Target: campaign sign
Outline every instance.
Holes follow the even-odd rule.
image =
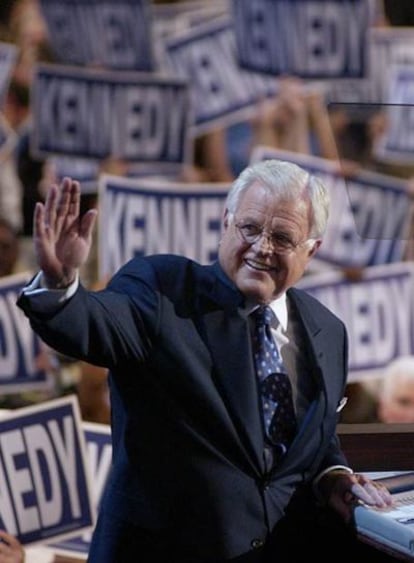
[[[358,79],[341,79],[327,80],[325,84],[326,90],[326,98],[329,103],[341,103],[356,104],[347,108],[348,113],[359,114],[362,110],[366,109],[363,104],[383,104],[389,102],[389,89],[390,77],[389,70],[393,64],[403,63],[411,65],[414,61],[414,27],[375,27],[367,30],[367,43],[368,61],[366,77]],[[357,104],[362,104],[360,108]]]
[[[0,106],[3,102],[7,91],[14,66],[16,62],[19,51],[18,46],[8,43],[0,42]]]
[[[342,77],[353,78],[364,76],[366,71],[366,34],[370,21],[369,5],[365,0],[269,0],[233,0],[233,4],[238,61],[243,68],[272,75],[294,75],[309,79],[334,78]]]
[[[229,184],[193,184],[174,182],[152,178],[128,178],[103,175],[99,183],[99,225],[98,246],[100,278],[103,279],[112,274],[133,257],[161,253],[172,253],[186,256],[202,263],[210,263],[217,258],[217,251],[221,234],[221,222],[226,195],[229,188]]]
[[[96,511],[98,511],[103,492],[110,472],[112,460],[112,444],[110,427],[106,425],[87,422],[82,422],[86,444],[86,453],[90,469],[92,493],[92,498]],[[86,558],[88,554],[93,530],[86,530],[83,534],[71,537],[56,543],[48,544],[57,555],[61,555],[67,557],[82,557]]]
[[[154,162],[180,165],[188,159],[189,143],[189,126],[192,120],[188,87],[184,81],[150,74],[101,71],[54,65],[38,65],[34,79],[32,105],[34,126],[31,141],[31,149],[36,155],[45,156],[53,154],[98,159],[112,157],[125,161]]]
[[[89,527],[94,523],[95,515],[91,497],[88,470],[85,454],[84,438],[80,422],[79,409],[76,396],[72,395],[62,398],[43,402],[33,406],[16,409],[0,420],[0,527],[17,537],[22,544],[38,543],[72,534]]]
[[[411,216],[410,212],[411,206],[408,194],[407,183],[397,178],[363,170],[350,177],[344,178],[339,163],[312,156],[264,147],[256,147],[252,153],[252,162],[272,158],[289,161],[299,165],[322,180],[328,189],[331,201],[328,224],[322,243],[313,261],[320,261],[341,267],[363,267],[398,262],[402,259]]]
[[[153,71],[150,0],[40,0],[40,5],[48,30],[51,45],[57,61],[67,64],[84,65],[91,65],[121,70]]]
[[[48,373],[38,366],[38,361],[42,352],[42,346],[39,338],[32,329],[27,318],[15,304],[22,289],[30,279],[31,274],[26,273],[9,276],[0,279],[0,393],[5,394],[18,393],[36,389],[47,389],[50,385],[50,379]]]
[[[155,48],[159,39],[188,29],[189,27],[203,23],[221,16],[229,15],[229,4],[228,0],[211,0],[207,3],[203,0],[193,0],[186,2],[152,4],[152,17],[154,44]]]
[[[62,181],[64,177],[70,177],[82,184],[82,194],[96,194],[98,189],[97,186],[98,177],[100,172],[100,164],[98,161],[73,157],[59,156],[48,157],[48,164],[53,170],[53,172],[58,182]]]
[[[297,286],[305,290],[325,305],[345,323],[349,338],[349,381],[356,380],[370,376],[379,376],[383,368],[396,357],[414,354],[414,266],[407,262],[372,267],[365,269],[361,280],[352,282],[346,279],[343,274],[336,272],[327,272],[303,277]]]
[[[274,96],[277,91],[277,82],[275,78],[263,76],[240,68],[236,58],[234,29],[231,20],[224,17],[207,23],[194,26],[184,32],[162,38],[165,70],[188,81],[191,86],[192,101],[194,113],[193,133],[197,135],[218,127],[225,126],[247,119],[257,112],[257,104],[265,98]]]
[[[386,115],[386,127],[384,133],[378,141],[374,148],[374,153],[377,158],[390,161],[401,164],[412,164],[414,147],[414,68],[412,64],[408,65],[400,65],[392,65],[389,73],[390,87],[388,102],[390,102],[382,108]]]

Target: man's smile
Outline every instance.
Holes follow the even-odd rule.
[[[248,259],[246,259],[245,262],[246,265],[255,270],[262,271],[275,271],[276,269],[275,267],[265,263],[254,260]]]

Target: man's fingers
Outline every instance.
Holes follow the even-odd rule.
[[[379,485],[377,485],[371,482],[367,482],[362,485],[358,483],[353,484],[351,490],[354,495],[363,502],[369,505],[374,505],[379,507],[383,507],[388,506],[391,502],[391,496],[387,489]]]
[[[67,215],[70,217],[75,218],[79,217],[80,211],[80,186],[79,182],[72,180],[66,177],[63,182],[63,186],[64,190],[68,192],[68,208]]]
[[[58,187],[54,185],[48,191],[44,205],[44,213],[42,217],[43,221],[48,228],[55,229],[56,213],[56,208],[58,196]]]
[[[58,235],[63,228],[67,230],[71,229],[76,221],[78,220],[80,211],[80,186],[78,182],[66,177],[62,180],[60,195],[57,207],[56,231]]]
[[[37,202],[35,206],[34,212],[33,227],[33,233],[35,238],[39,238],[43,236],[45,231],[45,210],[44,206],[41,202]]]
[[[80,225],[79,231],[79,235],[86,240],[87,240],[92,236],[92,232],[97,218],[97,209],[91,209],[86,212],[82,218]]]

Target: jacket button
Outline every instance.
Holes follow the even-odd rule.
[[[263,540],[256,538],[251,541],[251,546],[253,549],[257,549],[261,547],[263,547],[264,544]]]

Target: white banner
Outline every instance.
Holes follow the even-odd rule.
[[[173,35],[177,33],[184,32],[193,26],[198,25],[223,16],[229,17],[231,11],[230,0],[211,0],[207,3],[203,0],[183,0],[176,3],[152,4],[154,45],[157,50],[157,43],[161,38]]]
[[[121,70],[131,70],[150,71],[154,70],[152,58],[151,16],[149,0],[40,0],[40,5],[48,30],[49,39],[57,61],[68,64],[83,65],[91,65]]]
[[[366,72],[366,35],[370,20],[370,10],[367,0],[233,0],[233,6],[239,63],[244,68],[273,75],[295,75],[304,78],[313,78],[363,77]]]
[[[154,162],[181,165],[189,159],[190,141],[188,129],[191,122],[191,112],[188,87],[183,81],[153,74],[100,71],[54,65],[39,65],[34,79],[32,105],[34,126],[31,141],[32,152],[43,157],[52,154],[100,159],[112,157],[131,162]]]
[[[387,74],[389,81],[389,95],[387,104],[382,107],[386,117],[386,127],[383,134],[374,147],[374,154],[378,159],[392,162],[402,164],[412,165],[413,161],[414,143],[414,61],[410,64],[397,64],[391,65]]]
[[[216,258],[221,232],[221,223],[225,199],[229,188],[229,184],[211,184],[205,183],[196,185],[145,178],[133,179],[104,175],[100,178],[99,193],[99,277],[104,280],[132,257],[160,253],[171,253],[183,255],[203,263],[210,263]]]
[[[29,272],[0,278],[0,393],[4,394],[22,393],[32,390],[42,390],[50,389],[52,382],[52,375],[45,371],[40,362],[41,355],[46,353],[40,339],[32,329],[27,318],[16,305],[16,301],[21,290],[28,282],[32,276]]]
[[[409,262],[366,268],[360,281],[350,282],[342,273],[330,272],[305,276],[297,285],[308,292],[325,305],[345,323],[349,338],[349,381],[360,380],[366,377],[379,377],[383,369],[396,357],[407,355],[414,355],[414,266]]]
[[[90,492],[89,469],[86,461],[84,440],[77,398],[73,395],[10,411],[0,419],[0,527],[17,537],[22,544],[44,543],[46,540],[63,538],[93,526],[95,519],[95,513]]]
[[[220,18],[210,23],[193,27],[184,32],[163,38],[164,64],[165,70],[186,80],[190,86],[194,111],[194,120],[193,133],[197,135],[220,126],[227,126],[249,118],[257,112],[257,103],[267,97],[273,97],[277,90],[277,82],[275,78],[260,75],[240,68],[236,59],[234,30],[231,21],[227,18]]]
[[[384,104],[390,101],[389,94],[390,75],[389,70],[392,64],[403,63],[410,64],[414,63],[414,28],[381,27],[368,29],[368,43],[367,47],[368,57],[367,74],[365,78],[357,79],[344,79],[330,80],[326,82],[326,94],[328,103],[337,104],[354,104],[346,109],[363,116],[368,112],[375,110],[374,104]]]
[[[99,509],[100,503],[110,472],[112,461],[112,444],[110,427],[106,425],[87,422],[82,422],[85,437],[87,457],[90,468],[92,493],[93,502],[97,512]],[[86,559],[88,555],[93,530],[87,530],[81,535],[68,538],[57,543],[49,544],[55,554],[70,557]]]

